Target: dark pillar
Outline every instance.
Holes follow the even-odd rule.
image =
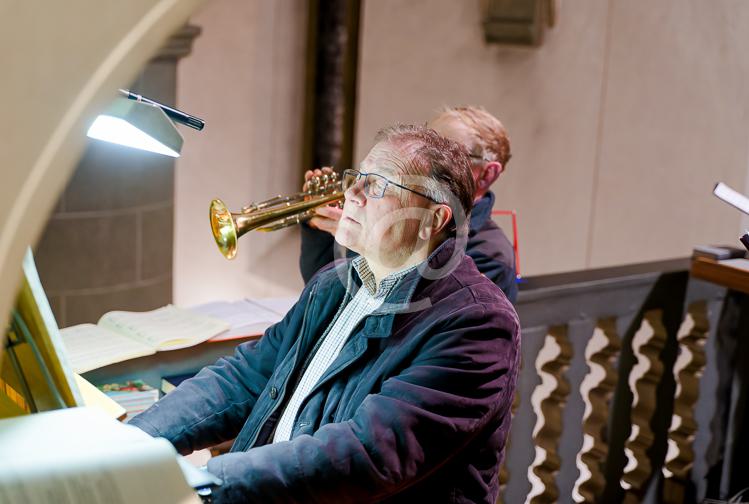
[[[309,13],[307,68],[307,87],[305,109],[304,149],[302,158],[304,170],[325,166],[335,166],[338,172],[351,166],[353,153],[354,121],[359,32],[360,0],[309,0]]]

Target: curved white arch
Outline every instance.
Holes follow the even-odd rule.
[[[183,25],[204,0],[67,0],[63,2],[41,2],[34,0],[11,0],[0,3],[0,68],[4,72],[0,92],[3,97],[3,113],[0,117],[0,314],[4,325],[12,305],[20,278],[22,258],[26,247],[35,244],[52,209],[72,173],[86,143],[85,130],[98,112],[115,96],[116,90],[131,81],[170,35]]]

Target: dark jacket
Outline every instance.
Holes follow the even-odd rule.
[[[474,206],[471,213],[468,240],[466,246],[466,252],[476,263],[478,270],[503,290],[512,303],[516,302],[518,292],[514,251],[512,245],[504,233],[491,218],[495,198],[492,192],[488,192]],[[303,223],[301,227],[301,241],[300,270],[306,284],[317,271],[334,260],[334,238],[329,233],[314,229]],[[349,251],[347,256],[351,257],[354,253]]]
[[[519,324],[514,309],[498,288],[478,272],[473,262],[459,252],[456,269],[442,278],[429,281],[413,270],[389,293],[383,306],[356,327],[338,356],[300,407],[289,442],[268,444],[284,405],[325,330],[360,286],[357,276],[350,273],[349,261],[341,261],[319,273],[306,287],[296,305],[256,343],[239,344],[234,355],[206,368],[130,422],[154,436],[166,437],[183,454],[236,437],[232,452],[209,460],[208,469],[225,481],[215,493],[216,502],[462,502],[495,502],[498,490],[498,472],[510,425],[510,412],[519,364]],[[429,265],[436,269],[445,265],[452,255],[454,240],[447,240],[430,258]]]

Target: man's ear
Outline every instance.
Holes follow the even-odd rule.
[[[497,179],[504,170],[503,165],[497,161],[491,161],[484,166],[480,176],[477,181],[478,186],[476,190],[488,190],[490,187]]]
[[[419,237],[423,240],[427,240],[438,235],[447,227],[452,218],[452,209],[447,205],[441,204],[436,206],[430,215],[430,218],[426,219],[423,222],[419,232]]]

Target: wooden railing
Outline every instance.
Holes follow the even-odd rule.
[[[717,496],[739,483],[726,481],[732,471],[723,456],[732,428],[727,412],[744,406],[730,400],[733,377],[732,354],[737,346],[739,298],[718,286],[688,277],[689,261],[685,259],[532,278],[522,285],[517,305],[522,327],[522,365],[516,395],[514,419],[504,467],[500,476],[503,483],[501,501],[508,503],[583,502],[699,502],[706,496]]]

